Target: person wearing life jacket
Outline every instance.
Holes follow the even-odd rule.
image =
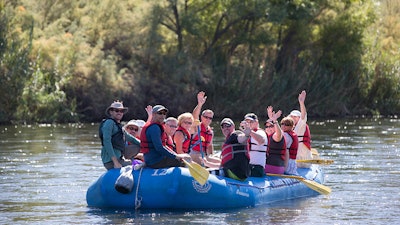
[[[305,89],[299,94],[298,99],[300,107],[300,110],[292,110],[289,116],[294,120],[295,125],[294,130],[298,137],[299,143],[297,154],[297,160],[308,160],[313,158],[311,150],[311,138],[309,126],[307,124],[307,113],[305,105],[306,93]],[[304,163],[297,163],[297,168],[309,168],[312,164]]]
[[[280,110],[275,113],[271,105],[267,109],[269,119],[265,123],[265,130],[267,134],[268,138],[267,159],[265,168],[265,172],[268,173],[280,174],[284,174],[286,168],[288,163],[289,154],[286,148],[286,145],[282,130],[281,129],[277,120],[281,116],[282,112]]]
[[[122,152],[124,151],[125,143],[125,137],[129,141],[133,142],[138,141],[133,139],[130,135],[125,135],[121,125],[121,121],[123,117],[124,113],[128,112],[128,108],[123,106],[123,102],[115,101],[106,109],[105,113],[108,119],[104,119],[100,124],[99,129],[99,136],[101,140],[102,145],[101,154],[101,158],[105,168],[108,170],[115,168],[120,168],[131,164],[131,161],[125,160],[122,156]]]
[[[250,175],[249,160],[250,160],[248,146],[248,140],[250,136],[250,126],[247,122],[243,121],[240,125],[242,127],[241,130],[235,130],[235,125],[233,121],[229,118],[224,118],[220,123],[221,128],[222,132],[225,137],[225,140],[222,146],[221,159],[222,159],[221,164],[225,176],[238,180],[245,180]]]
[[[190,131],[192,130],[192,126],[194,121],[192,114],[188,112],[187,112],[178,116],[178,127],[173,136],[173,140],[175,147],[175,151],[179,154],[185,153],[189,153],[189,149],[191,141],[191,136]]]
[[[175,145],[173,142],[173,136],[176,131],[178,127],[178,120],[174,117],[169,117],[165,120],[164,125],[164,130],[166,134],[166,138],[165,143],[168,148],[175,151]]]
[[[152,106],[148,105],[145,109],[147,113],[148,117],[147,121],[139,120],[131,120],[126,124],[123,127],[124,132],[127,137],[127,139],[134,139],[135,141],[133,142],[125,140],[125,147],[123,153],[124,158],[126,159],[130,159],[132,162],[132,164],[136,164],[144,162],[144,160],[143,153],[140,153],[140,135],[142,128],[145,124],[147,122],[150,122],[152,118]]]
[[[144,154],[145,166],[156,169],[160,168],[171,167],[179,167],[185,165],[182,160],[190,160],[190,156],[187,154],[176,154],[173,150],[168,148],[165,143],[166,139],[166,134],[164,131],[164,127],[163,125],[168,109],[161,105],[155,105],[152,110],[152,120],[144,125],[141,132],[140,139],[141,140],[140,147],[140,151]]]
[[[283,118],[281,121],[281,128],[283,132],[286,144],[286,148],[289,153],[289,156],[288,165],[285,171],[285,174],[296,175],[298,175],[297,170],[296,159],[298,148],[298,139],[297,135],[293,130],[294,126],[294,122],[292,118],[288,116],[288,117]]]
[[[263,177],[265,174],[264,170],[266,162],[267,140],[267,136],[264,130],[260,129],[259,125],[258,116],[253,113],[249,113],[244,116],[245,121],[250,124],[251,131],[250,133],[249,144],[250,166],[250,177]]]
[[[192,113],[195,123],[196,127],[192,137],[190,149],[190,154],[193,161],[204,165],[208,167],[219,167],[222,160],[218,157],[213,156],[214,148],[213,141],[214,133],[210,125],[212,121],[214,116],[214,112],[209,109],[204,110],[201,114],[201,121],[199,117],[202,107],[205,104],[207,97],[203,91],[200,91],[197,95],[197,104]]]
[[[123,153],[124,158],[127,159],[131,159],[132,162],[135,159],[140,159],[138,160],[144,161],[143,156],[143,154],[139,153],[140,149],[140,134],[141,130],[145,123],[145,121],[141,120],[129,120],[128,123],[124,125],[123,129],[126,133],[130,135],[137,140],[134,142],[125,141],[125,147]]]

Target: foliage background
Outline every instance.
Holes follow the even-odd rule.
[[[69,1],[47,0],[0,0],[0,123],[11,123],[99,121],[104,115],[104,110],[115,99],[123,100],[130,109],[125,118],[146,118],[144,109],[146,105],[163,104],[169,108],[173,116],[192,110],[196,103],[196,95],[199,90],[204,90],[208,97],[205,107],[213,109],[218,117],[228,116],[238,118],[251,111],[265,117],[265,107],[271,105],[287,114],[294,108],[298,107],[297,96],[303,89],[307,91],[306,106],[311,117],[321,117],[367,115],[394,116],[400,111],[400,1],[396,0],[228,0],[79,0]]]

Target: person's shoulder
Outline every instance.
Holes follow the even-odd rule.
[[[147,130],[152,131],[161,130],[160,125],[155,123],[150,124],[147,128]]]
[[[112,126],[116,123],[115,122],[113,119],[109,118],[108,118],[106,119],[105,119],[101,122],[104,128],[104,126]]]
[[[267,135],[265,131],[261,129],[259,129],[255,132],[257,133],[265,138],[267,138]]]

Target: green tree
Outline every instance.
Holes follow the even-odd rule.
[[[0,2],[0,82],[0,106],[0,123],[8,123],[17,119],[15,116],[15,112],[20,103],[25,80],[29,77],[28,69],[29,65],[29,55],[31,50],[32,36],[32,24],[28,31],[29,39],[25,39],[21,38],[22,34],[21,30],[15,27],[16,23],[15,18],[17,18],[18,14],[23,14],[25,10],[22,6],[15,9],[4,4],[4,2]]]

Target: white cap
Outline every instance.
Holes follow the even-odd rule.
[[[293,110],[292,112],[291,110],[290,116],[294,116],[301,117],[301,112],[298,110]]]

